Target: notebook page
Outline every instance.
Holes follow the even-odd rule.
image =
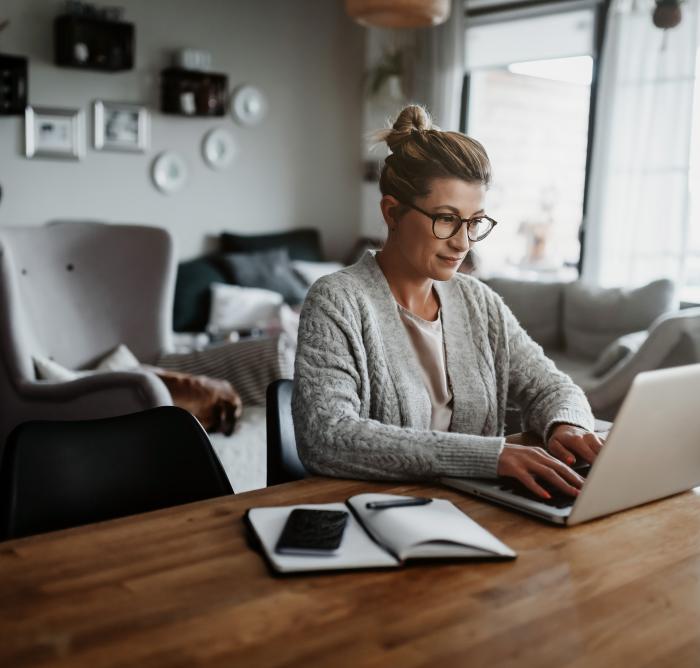
[[[435,499],[428,505],[371,510],[365,507],[367,502],[404,498],[396,495],[378,494],[360,494],[350,498],[348,502],[358,514],[368,531],[384,545],[404,559],[412,557],[489,556],[515,557],[516,553],[474,521],[450,502],[444,499]]]
[[[250,509],[248,516],[259,538],[266,555],[277,571],[284,572],[295,572],[342,569],[395,567],[399,565],[396,559],[376,544],[367,534],[345,504],[340,503],[311,504],[277,507],[259,507]],[[326,556],[305,556],[276,554],[275,546],[290,512],[296,508],[303,508],[323,510],[340,510],[348,512],[348,519],[340,547],[336,553]]]

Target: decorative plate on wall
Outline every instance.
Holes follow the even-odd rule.
[[[175,192],[183,187],[187,180],[188,176],[188,170],[187,165],[184,159],[180,154],[170,151],[165,151],[157,156],[153,163],[152,172],[152,176],[155,186],[162,192],[169,194]]]
[[[202,151],[204,159],[207,165],[216,170],[221,170],[227,167],[232,161],[237,151],[235,141],[233,136],[229,131],[224,128],[216,128],[209,131],[204,137],[202,144]]]
[[[243,85],[233,90],[231,97],[231,112],[234,119],[238,122],[244,125],[251,126],[256,125],[262,121],[266,115],[268,106],[266,98],[260,90],[253,86],[249,85]]]

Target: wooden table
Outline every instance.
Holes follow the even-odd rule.
[[[554,527],[446,489],[422,485],[362,483],[318,478],[42,536],[0,543],[0,667],[29,666],[223,666],[537,666],[655,667],[700,666],[700,489],[570,529]],[[516,561],[419,565],[396,570],[279,578],[270,574],[262,558],[248,547],[241,517],[249,506],[337,501],[364,490],[447,497],[520,553]]]

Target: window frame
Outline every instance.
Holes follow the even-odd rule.
[[[535,15],[540,16],[579,10],[584,6],[592,7],[594,12],[592,67],[592,77],[590,90],[587,143],[584,178],[582,214],[582,223],[579,229],[579,241],[580,245],[579,258],[576,264],[577,275],[581,276],[583,264],[586,228],[592,152],[595,134],[598,90],[598,83],[607,18],[611,0],[598,0],[583,3],[578,0],[528,0],[521,2],[508,2],[469,9],[467,4],[465,11],[465,18],[468,26],[470,19],[477,19],[481,22],[491,23],[529,18]],[[465,72],[462,86],[460,112],[460,131],[466,134],[469,124],[469,108],[471,81],[470,72]]]

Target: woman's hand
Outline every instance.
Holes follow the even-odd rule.
[[[506,476],[516,478],[531,491],[542,498],[548,499],[552,496],[537,482],[536,478],[547,482],[563,492],[572,496],[577,496],[584,480],[574,471],[540,447],[526,446],[506,443],[498,460],[497,472],[498,476]]]
[[[547,444],[547,450],[556,458],[570,465],[574,463],[577,457],[591,464],[595,459],[603,446],[603,442],[596,434],[570,424],[559,424],[553,430]]]

